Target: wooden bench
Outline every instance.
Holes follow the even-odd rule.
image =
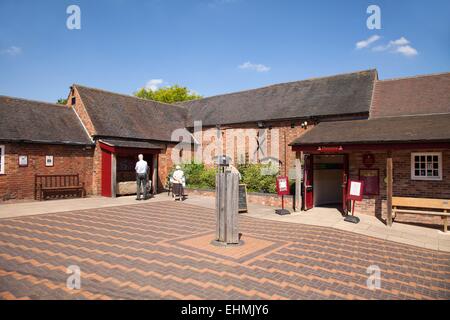
[[[81,197],[85,197],[85,193],[84,182],[80,183],[78,174],[67,174],[65,175],[35,175],[35,200],[44,200],[47,195],[55,195],[59,197],[64,196],[75,193]]]
[[[397,213],[419,214],[424,215],[439,216],[443,219],[444,225],[444,232],[448,232],[447,231],[448,224],[447,219],[450,215],[450,200],[444,199],[417,198],[406,197],[392,197],[393,219],[395,219]]]

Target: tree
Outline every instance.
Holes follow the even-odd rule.
[[[140,98],[162,102],[167,103],[173,103],[178,102],[199,99],[203,96],[198,95],[187,88],[186,87],[182,87],[178,85],[174,85],[172,86],[168,86],[160,88],[154,91],[152,90],[143,88],[134,93],[135,96]]]
[[[57,104],[66,105],[67,103],[67,99],[60,98],[59,100],[58,98]]]

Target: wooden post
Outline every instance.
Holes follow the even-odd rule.
[[[229,172],[219,172],[216,176],[216,240],[225,244],[238,244],[239,242],[238,224],[239,194],[239,175]]]
[[[302,174],[302,170],[303,152],[296,152],[295,169],[296,174],[295,189],[295,203],[294,208],[295,212],[300,212],[301,210],[302,203],[301,184]]]
[[[116,154],[112,153],[111,160],[111,196],[115,198],[117,195],[117,161]]]
[[[152,188],[153,194],[157,194],[158,192],[158,154],[154,154],[152,157],[153,164],[152,181]]]
[[[386,169],[387,181],[387,224],[388,226],[392,226],[392,207],[393,185],[393,169],[392,152],[388,150],[387,165]]]

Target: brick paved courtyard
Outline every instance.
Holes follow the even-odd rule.
[[[33,216],[0,220],[0,297],[4,299],[248,299],[450,299],[450,254],[424,249],[328,228],[286,223],[240,216],[243,247],[221,248],[210,245],[215,229],[214,210],[169,201]],[[67,266],[76,265],[81,268],[81,290],[70,290],[66,288]],[[372,264],[381,268],[381,289],[372,291],[366,287],[367,269]]]

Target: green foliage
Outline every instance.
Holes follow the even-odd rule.
[[[242,175],[242,179],[241,182],[247,185],[247,189],[249,192],[272,193],[276,193],[276,174],[271,164],[246,164],[244,165],[240,165],[238,168]]]
[[[203,165],[205,164],[198,164],[193,162],[188,164],[184,164],[181,166],[186,178],[187,187],[193,188],[210,189],[215,189],[215,180],[216,170],[214,167],[208,168]],[[170,174],[172,174],[175,169],[173,168]]]
[[[160,88],[154,91],[143,88],[134,93],[135,96],[140,98],[162,102],[167,103],[172,103],[191,100],[198,99],[202,98],[202,96],[196,94],[190,91],[188,88],[177,85],[169,86]]]
[[[66,105],[67,103],[67,99],[60,98],[59,100],[58,98],[57,104]]]
[[[240,165],[238,168],[242,176],[241,183],[246,183],[248,192],[276,193],[276,178],[277,174],[275,168],[270,164],[265,165],[263,164],[248,164],[244,165]],[[203,164],[190,163],[182,165],[182,169],[185,174],[187,187],[193,188],[210,189],[215,189],[215,177],[217,170],[215,167],[207,167]]]

